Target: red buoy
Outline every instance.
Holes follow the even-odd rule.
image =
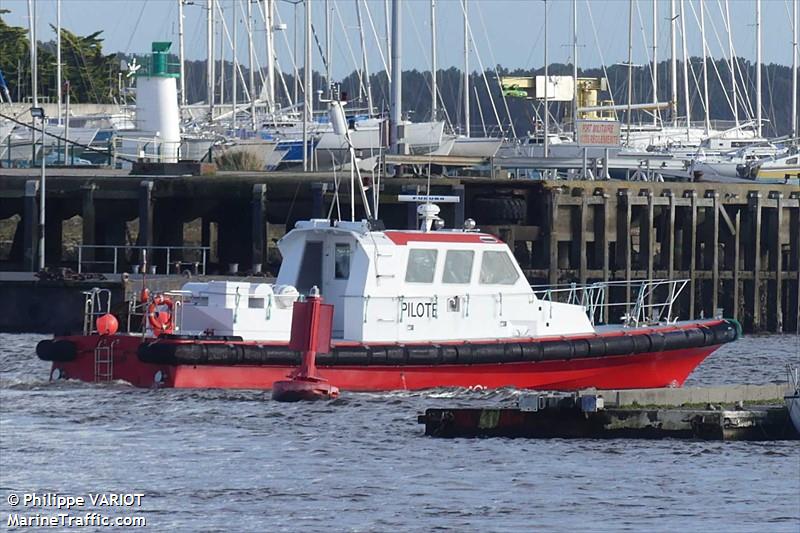
[[[96,326],[97,330],[100,335],[113,335],[117,333],[119,326],[118,321],[114,315],[108,313],[103,315],[102,315],[96,319]]]
[[[333,312],[333,305],[323,303],[316,285],[305,302],[295,302],[293,308],[292,327],[289,348],[303,352],[300,367],[285,380],[277,381],[273,384],[272,398],[277,401],[287,402],[306,401],[337,398],[340,390],[325,379],[317,375],[315,363],[316,353],[329,353],[330,347]]]

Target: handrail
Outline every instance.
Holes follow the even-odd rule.
[[[93,272],[85,269],[85,265],[111,265],[114,274],[119,273],[119,262],[120,250],[124,253],[130,251],[166,251],[164,265],[164,273],[170,273],[171,254],[175,252],[200,252],[200,261],[190,261],[182,260],[175,263],[181,267],[185,265],[194,265],[197,271],[195,273],[202,275],[206,275],[207,260],[210,250],[210,246],[156,246],[134,245],[89,245],[83,244],[78,246],[77,273]],[[86,251],[99,251],[102,250],[113,250],[112,259],[88,259],[84,257]]]

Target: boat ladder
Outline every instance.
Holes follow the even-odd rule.
[[[113,380],[114,347],[118,343],[118,339],[111,340],[103,336],[98,343],[94,351],[94,382],[107,383]]]

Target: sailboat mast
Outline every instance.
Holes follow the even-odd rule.
[[[309,145],[310,135],[309,126],[312,119],[312,45],[311,40],[312,36],[311,25],[311,0],[305,0],[305,13],[304,76],[304,111],[303,134],[303,170],[307,171],[311,170],[311,162],[309,156]]]
[[[675,0],[670,0],[670,26],[671,48],[671,103],[672,125],[673,127],[677,127],[677,69],[676,40],[676,9]]]
[[[761,38],[761,4],[760,0],[756,0],[756,85],[756,108],[757,131],[758,137],[762,137],[762,107],[761,70],[762,57]]]
[[[368,66],[366,46],[363,25],[360,3],[361,0],[355,0],[361,50],[362,54],[362,77],[364,80],[366,91],[368,110],[370,117],[373,113],[373,106],[370,77]]]
[[[184,0],[178,0],[178,22],[179,44],[179,72],[180,77],[179,81],[180,85],[180,101],[182,110],[186,106],[187,102],[186,94],[185,71],[184,25]]]
[[[248,43],[249,76],[248,83],[248,91],[250,99],[250,119],[252,132],[256,130],[256,108],[255,85],[254,77],[255,69],[255,63],[253,39],[252,4],[250,0],[245,0],[247,4],[247,21]]]
[[[686,22],[684,4],[684,0],[680,0],[680,11],[681,29],[682,45],[683,67],[683,84],[686,115],[686,125],[687,141],[690,141],[691,117],[691,104],[689,96],[689,64],[686,34]]]
[[[468,14],[468,0],[462,0],[463,13],[464,43],[463,51],[464,55],[463,90],[463,105],[464,127],[463,132],[466,137],[470,137],[470,95],[469,72],[469,37]]]
[[[33,107],[38,107],[38,89],[37,84],[38,78],[37,74],[38,70],[37,65],[37,49],[36,26],[36,2],[33,0],[28,0],[29,28],[31,46],[30,47],[31,77],[31,87]],[[33,135],[33,130],[31,130],[31,134]]]
[[[658,42],[657,38],[658,28],[657,23],[658,7],[657,0],[653,0],[652,5],[652,28],[653,68],[653,102],[654,106],[653,115],[653,124],[655,127],[658,123],[659,113],[657,106],[658,102],[658,58],[657,60]]]
[[[738,129],[739,125],[738,116],[738,109],[737,86],[734,64],[735,59],[732,36],[732,29],[730,21],[730,13],[728,0],[725,0],[725,14],[728,37],[729,57],[730,55],[729,66],[731,77],[731,84],[733,103],[733,112],[736,128]]]
[[[703,0],[700,0],[699,4],[700,10],[700,20],[703,61],[702,65],[704,93],[704,107],[705,113],[704,130],[705,136],[709,136],[710,126],[710,103],[708,95],[707,57],[707,51],[705,33],[705,28],[704,15],[705,9]]]
[[[207,97],[206,101],[208,106],[209,113],[209,117],[213,119],[214,101],[214,62],[213,39],[213,4],[214,0],[207,0],[206,4],[207,12],[207,72]]]
[[[578,109],[578,34],[577,11],[577,0],[573,0],[572,5],[572,20],[573,42],[573,83],[574,87],[573,102],[573,131],[577,131]]]
[[[798,128],[798,115],[797,110],[798,88],[798,0],[793,0],[793,18],[792,63],[792,126],[791,124],[792,135],[795,139],[795,144],[797,144]]]
[[[633,48],[632,37],[633,9],[633,0],[629,0],[629,21],[628,34],[628,59],[627,102],[627,125],[626,144],[630,145],[630,137],[632,116],[632,87],[633,81],[632,70],[633,66],[632,59],[632,46]]]
[[[548,86],[548,56],[547,52],[548,34],[547,0],[543,0],[544,6],[544,85],[544,132],[543,155],[546,159],[549,155],[549,117]]]
[[[325,55],[326,77],[326,81],[329,89],[333,81],[332,80],[331,52],[332,48],[331,21],[331,12],[329,4],[329,0],[325,0],[325,36],[326,40],[325,45]],[[332,96],[328,97],[332,99]]]
[[[61,32],[61,0],[57,0],[56,7],[57,14],[56,37],[56,51],[57,59],[56,57],[57,67],[56,79],[57,89],[57,108],[58,124],[62,126],[62,75],[61,52],[61,40],[60,36]]]
[[[390,130],[391,148],[393,153],[399,153],[399,126],[401,118],[402,94],[402,73],[401,54],[402,18],[401,13],[400,0],[393,0],[391,11],[392,16],[391,35],[391,83],[392,84],[390,110]]]
[[[223,34],[224,30],[224,13],[221,1],[216,2],[219,15],[219,39],[220,43],[219,47],[220,61],[219,97],[219,102],[224,111],[225,96],[224,92],[225,80],[225,53],[224,38]]]
[[[438,92],[437,77],[437,49],[436,26],[436,0],[431,0],[430,5],[431,43],[431,120],[436,120],[437,114],[437,96]]]
[[[392,24],[394,24],[394,6],[392,6],[392,22],[390,23],[390,17],[389,0],[384,0],[384,9],[386,32],[386,55],[388,63],[387,67],[390,72],[394,73],[393,66],[393,58],[392,41],[393,43],[392,34],[394,30]]]
[[[275,108],[275,103],[274,44],[274,4],[273,0],[264,0],[265,26],[266,48],[266,95],[268,112],[273,112]]]
[[[237,99],[239,68],[237,53],[237,41],[238,37],[237,33],[239,13],[239,0],[233,0],[232,12],[233,16],[232,25],[233,23],[232,36],[233,76],[232,77],[232,127],[235,136],[237,129]]]

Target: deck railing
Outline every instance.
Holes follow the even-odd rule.
[[[149,274],[168,274],[172,271],[179,273],[188,268],[193,274],[205,275],[210,246],[149,246],[127,245],[78,245],[77,273],[90,272],[97,273],[110,271],[114,274],[119,273],[122,263],[121,259],[126,258],[124,263],[132,266],[132,271],[137,272],[142,266],[137,259],[127,259],[127,252],[140,252],[138,256],[143,257],[143,252],[155,252],[164,251],[163,258],[157,262],[148,259],[147,263],[150,269]],[[185,256],[195,255],[195,260],[187,260]],[[98,260],[96,256],[102,254],[103,258]],[[177,260],[174,258],[184,256]]]

